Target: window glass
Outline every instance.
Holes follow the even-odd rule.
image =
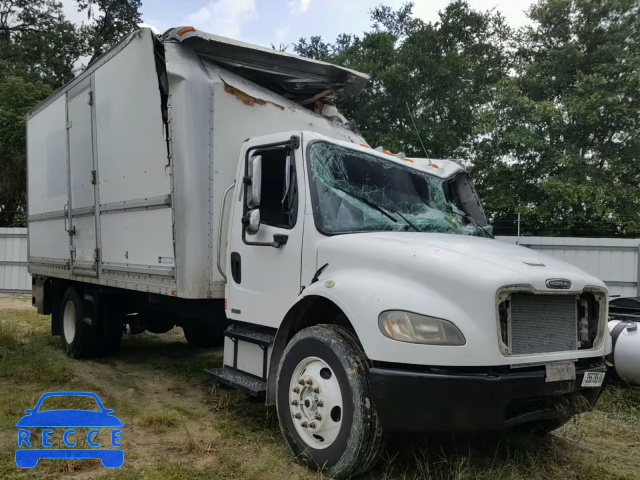
[[[325,233],[331,234],[367,231],[408,231],[435,232],[483,236],[489,236],[468,213],[462,210],[454,189],[450,188],[449,179],[444,179],[402,166],[392,161],[325,142],[316,142],[311,145],[309,162],[314,216],[318,228]]]
[[[255,152],[262,157],[262,174],[260,211],[261,223],[282,228],[291,229],[295,225],[297,216],[298,193],[294,159],[290,154],[289,149],[279,148]]]

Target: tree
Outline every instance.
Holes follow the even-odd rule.
[[[477,110],[490,101],[492,89],[506,74],[508,66],[504,43],[510,32],[500,14],[493,12],[480,12],[472,10],[466,2],[459,0],[449,4],[436,23],[426,23],[412,16],[412,4],[408,3],[396,11],[382,5],[371,12],[372,30],[362,36],[341,35],[334,44],[327,44],[319,37],[313,37],[308,41],[302,38],[294,47],[296,53],[314,58],[333,62],[371,74],[371,80],[358,99],[345,95],[339,95],[335,102],[345,113],[356,121],[365,137],[372,144],[414,155],[420,154],[436,157],[467,156],[466,147],[472,140]],[[423,151],[418,135],[423,139],[427,152]],[[413,127],[412,115],[417,126]]]
[[[56,0],[0,0],[0,78],[8,76],[16,76],[35,81],[42,81],[57,88],[73,78],[75,64],[84,52],[82,41],[75,25],[67,21],[63,15],[62,4]]]
[[[142,0],[77,0],[79,11],[86,11],[87,17],[91,22],[83,26],[83,33],[87,35],[89,50],[91,54],[91,62],[97,58],[119,40],[131,32],[137,29],[137,25],[141,22],[140,8],[142,4]]]
[[[514,75],[501,83],[491,108],[484,111],[474,148],[474,169],[488,209],[493,212],[498,228],[513,225],[511,213],[519,211],[524,212],[528,233],[594,236],[639,235],[640,231],[640,6],[636,0],[542,0],[528,12],[535,24],[519,33],[519,46],[514,55]]]

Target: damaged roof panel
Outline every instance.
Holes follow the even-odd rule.
[[[198,56],[238,74],[277,93],[298,102],[325,96],[331,93],[342,90],[358,95],[369,80],[369,75],[327,63],[210,34],[191,28],[177,27],[169,30],[163,35],[165,39],[178,41],[194,50]]]

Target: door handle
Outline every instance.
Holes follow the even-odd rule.
[[[76,234],[76,231],[75,226],[69,227],[71,224],[71,218],[69,206],[69,202],[65,204],[63,209],[64,213],[64,227],[69,236],[72,236]]]
[[[236,284],[241,284],[241,255],[237,252],[232,252],[230,258],[230,263],[232,278]]]

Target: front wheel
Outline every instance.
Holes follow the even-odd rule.
[[[368,374],[370,364],[354,334],[343,327],[332,325],[319,325],[304,329],[295,335],[287,346],[280,363],[277,381],[277,409],[282,432],[292,454],[297,461],[314,470],[321,470],[332,478],[344,478],[364,473],[375,465],[385,442],[379,420],[370,396]]]

